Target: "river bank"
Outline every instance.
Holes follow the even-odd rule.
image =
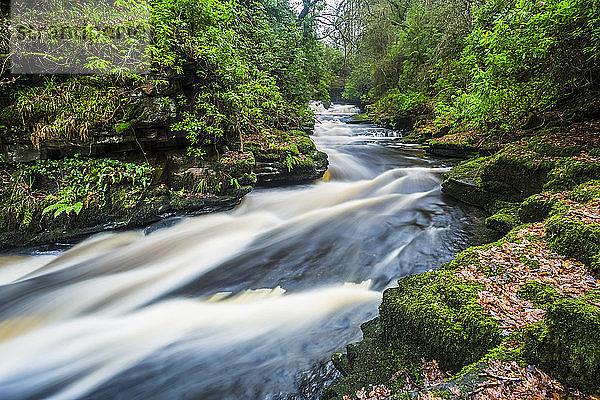
[[[590,121],[570,126],[529,132],[525,135],[497,138],[465,133],[443,135],[426,141],[427,152],[468,159],[444,175],[443,192],[461,201],[483,208],[492,215],[486,219],[486,226],[506,236],[497,242],[467,249],[437,271],[400,279],[397,288],[388,289],[379,308],[379,317],[362,326],[363,341],[348,346],[347,353],[333,356],[334,364],[346,377],[328,389],[324,398],[383,398],[392,393],[392,398],[467,398],[474,399],[507,398],[548,398],[595,399],[600,391],[599,370],[600,282],[597,278],[600,247],[599,179],[600,173],[599,144],[597,140],[597,123]],[[410,138],[418,139],[421,133],[417,130]]]
[[[305,130],[273,131],[244,138],[243,151],[228,151],[224,154],[201,158],[189,156],[185,144],[160,150],[160,140],[147,140],[144,146],[158,149],[140,154],[139,150],[123,155],[109,153],[100,158],[77,156],[58,160],[42,160],[26,162],[0,163],[0,196],[1,218],[0,249],[72,240],[107,230],[138,228],[178,214],[195,215],[232,209],[256,186],[288,185],[311,182],[323,176],[328,166],[327,155],[317,150],[309,135],[313,130],[310,125]],[[87,144],[82,142],[79,148],[99,146],[92,136]],[[53,143],[54,148],[64,153],[68,144]]]

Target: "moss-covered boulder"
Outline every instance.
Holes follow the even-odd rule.
[[[587,223],[576,217],[570,210],[553,216],[547,221],[546,228],[547,240],[552,250],[556,252],[581,261],[588,265],[596,271],[600,271],[600,225]]]
[[[317,150],[315,145],[305,132],[299,130],[283,131],[274,130],[262,132],[262,134],[248,137],[244,143],[244,150],[253,154],[256,164],[257,184],[266,186],[301,183],[313,181],[322,177],[328,167],[328,159],[326,154]]]
[[[495,347],[500,341],[500,332],[496,321],[484,314],[481,306],[477,301],[480,286],[475,283],[469,283],[454,279],[452,271],[437,271],[404,278],[399,281],[399,287],[386,290],[380,310],[380,315],[386,339],[397,346],[410,348],[411,358],[436,359],[444,370],[458,371],[465,365],[477,361],[491,348]]]
[[[326,389],[323,395],[323,399],[341,399],[344,394],[353,393],[363,387],[367,387],[375,382],[387,382],[395,371],[409,367],[404,358],[385,341],[379,317],[362,325],[363,337],[362,341],[348,345],[345,354],[337,353],[332,356],[332,360],[336,369],[341,372],[344,377]]]
[[[444,175],[444,181],[442,185],[443,192],[450,195],[455,198],[468,204],[484,208],[488,208],[493,204],[494,200],[491,194],[486,191],[483,187],[482,174],[486,164],[490,161],[490,157],[479,157],[464,162],[455,167]]]
[[[513,202],[520,202],[532,195],[541,192],[544,185],[548,180],[548,175],[553,166],[552,162],[537,159],[535,156],[522,154],[518,151],[509,151],[507,150],[499,153],[492,157],[490,161],[486,163],[481,176],[483,189],[487,191],[493,193],[496,199]]]
[[[565,157],[560,159],[555,162],[555,166],[548,176],[549,180],[545,188],[556,190],[568,190],[573,188],[580,184],[600,178],[600,161],[593,157],[582,155],[575,157]]]
[[[396,381],[394,377],[401,371],[411,377],[414,382],[420,382],[422,360],[437,360],[442,369],[457,372],[464,366],[478,361],[492,348],[496,347],[501,340],[497,322],[485,315],[477,301],[479,284],[462,282],[454,278],[452,269],[405,277],[399,281],[399,287],[386,290],[380,309],[380,316],[362,326],[364,340],[347,346],[347,354],[334,354],[333,363],[345,376],[325,391],[324,399],[337,398],[372,384],[384,383],[397,392],[405,383]]]
[[[109,229],[139,227],[179,213],[202,213],[229,209],[238,204],[242,197],[250,191],[255,181],[252,171],[253,158],[242,155],[229,155],[231,161],[227,163],[216,160],[201,160],[190,157],[184,152],[171,152],[159,157],[155,157],[147,161],[130,162],[113,159],[98,159],[78,157],[54,161],[40,161],[30,164],[20,164],[6,163],[0,166],[0,208],[2,216],[0,223],[0,248],[17,247],[47,242],[67,240]]]
[[[538,222],[542,221],[548,217],[556,203],[556,199],[546,196],[536,194],[529,197],[522,203],[520,205],[517,212],[520,220],[524,223]]]
[[[499,204],[495,207],[500,208],[494,214],[486,219],[485,224],[486,228],[496,231],[500,233],[506,234],[516,227],[521,223],[518,212],[519,208],[519,204],[512,203],[498,202]]]
[[[468,158],[476,156],[480,153],[480,149],[471,142],[469,135],[464,132],[462,132],[446,135],[443,134],[448,132],[442,128],[442,132],[438,132],[435,130],[432,134],[435,138],[429,140],[426,145],[425,148],[428,153],[444,157],[459,158]],[[444,136],[439,138],[438,137],[440,135]]]
[[[525,343],[524,352],[529,361],[537,364],[566,384],[587,392],[596,393],[600,391],[600,308],[597,302],[584,298],[574,299],[570,298],[555,302],[549,307],[543,323],[530,329],[527,333],[527,339]]]

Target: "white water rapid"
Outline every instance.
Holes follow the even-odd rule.
[[[419,147],[400,144],[392,132],[371,126],[345,123],[356,110],[347,106],[335,106],[328,110],[321,107],[313,139],[320,149],[328,153],[331,165],[325,180],[310,185],[255,190],[233,211],[190,218],[166,228],[97,235],[64,252],[0,256],[0,400],[141,399],[317,399],[324,384],[335,376],[328,357],[360,336],[359,325],[374,316],[383,290],[402,276],[437,267],[466,245],[473,214],[441,196],[440,185],[444,164],[426,157]]]

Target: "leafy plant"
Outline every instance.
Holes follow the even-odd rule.
[[[56,218],[62,214],[70,215],[72,213],[79,215],[83,207],[83,202],[77,202],[73,204],[64,201],[64,200],[53,204],[47,207],[42,211],[42,215],[46,215],[48,213],[54,212],[53,217]]]

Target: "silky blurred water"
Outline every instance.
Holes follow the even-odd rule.
[[[336,105],[327,110],[320,106],[313,140],[321,150],[328,153],[331,165],[325,180],[309,185],[253,191],[235,211],[186,219],[169,228],[97,235],[65,252],[0,257],[0,399],[316,399],[325,383],[336,375],[328,360],[330,355],[360,337],[359,324],[375,316],[382,292],[400,277],[435,268],[465,247],[480,214],[446,199],[440,192],[441,175],[446,169],[439,161],[428,158],[418,146],[401,144],[393,132],[372,126],[346,124],[347,118],[357,111],[349,106]]]

